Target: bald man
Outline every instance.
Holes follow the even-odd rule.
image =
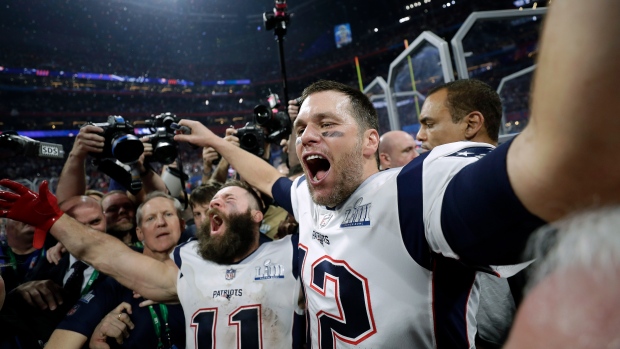
[[[411,135],[403,131],[397,130],[387,132],[380,137],[379,149],[380,169],[383,170],[391,168],[402,167],[419,155],[415,149],[417,144]]]

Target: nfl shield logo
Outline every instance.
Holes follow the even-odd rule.
[[[333,213],[329,213],[324,215],[323,216],[319,224],[320,228],[324,228],[330,221],[333,217],[334,216]]]
[[[231,280],[235,278],[236,274],[236,270],[231,268],[226,270],[225,279],[227,280]]]

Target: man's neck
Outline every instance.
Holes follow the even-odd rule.
[[[492,140],[488,135],[484,134],[481,134],[477,135],[468,141],[477,142],[478,142],[490,144],[494,146],[497,146],[497,141]]]

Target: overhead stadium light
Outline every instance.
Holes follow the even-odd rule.
[[[410,20],[410,18],[408,15],[407,17],[401,18],[399,21],[399,23],[403,23]]]

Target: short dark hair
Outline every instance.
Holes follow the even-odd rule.
[[[353,117],[355,118],[359,126],[360,135],[369,129],[374,129],[378,131],[379,127],[378,122],[378,114],[372,103],[362,91],[338,82],[325,80],[320,80],[305,88],[301,96],[302,102],[310,95],[318,92],[329,91],[335,91],[343,94],[347,96],[349,100]],[[375,155],[377,164],[379,165],[378,151]]]
[[[255,201],[255,207],[259,210],[264,213],[265,209],[263,202],[260,197],[253,188],[247,182],[236,180],[227,180],[222,186],[219,190],[229,187],[239,187],[247,191]]]
[[[212,198],[222,187],[221,183],[217,182],[208,182],[207,184],[203,184],[193,189],[190,195],[189,199],[189,203],[192,208],[198,205],[209,204]]]
[[[446,106],[451,114],[454,123],[461,121],[465,116],[472,112],[477,111],[483,115],[485,120],[484,124],[487,134],[492,140],[497,141],[502,117],[502,106],[500,97],[494,89],[489,85],[479,80],[473,79],[465,79],[451,82],[438,86],[430,90],[427,96],[444,89],[447,90]]]

